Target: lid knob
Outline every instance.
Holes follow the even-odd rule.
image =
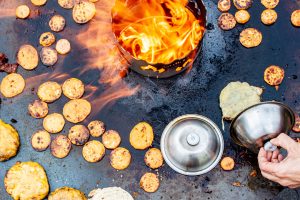
[[[200,141],[200,139],[198,135],[194,133],[191,133],[187,135],[186,139],[188,144],[192,146],[193,146],[197,145]]]

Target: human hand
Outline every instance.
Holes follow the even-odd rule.
[[[300,187],[300,144],[295,141],[286,134],[282,133],[276,138],[269,141],[274,145],[281,147],[287,150],[288,154],[285,158],[279,153],[279,149],[273,152],[266,152],[263,147],[260,150],[258,157],[258,161],[261,172],[264,177],[270,180],[278,183],[283,186],[286,186],[290,188],[295,188]]]

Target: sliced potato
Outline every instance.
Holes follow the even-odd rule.
[[[292,15],[291,16],[291,21],[294,26],[299,27],[300,27],[300,9],[298,10],[293,11]]]
[[[42,101],[38,100],[34,100],[33,102],[28,105],[28,111],[30,115],[34,118],[44,118],[48,113],[48,104]]]
[[[243,46],[247,48],[251,48],[256,47],[260,45],[262,41],[262,36],[261,32],[254,28],[245,28],[240,34],[240,42]]]
[[[121,142],[121,138],[118,132],[113,130],[109,130],[105,132],[102,136],[102,141],[105,147],[105,148],[109,149],[113,149],[117,148],[120,144]]]
[[[19,49],[18,53],[17,54],[17,61],[19,65],[23,67],[23,68],[27,70],[31,70],[35,69],[38,65],[38,63],[39,59],[37,50],[32,46],[27,44],[26,45],[22,45]]]
[[[94,4],[95,3],[90,2],[86,0],[82,0],[75,4],[75,5],[73,9],[73,18],[75,22],[81,24],[86,23],[92,19],[96,13],[96,8]]]
[[[51,30],[55,32],[59,32],[63,30],[66,24],[65,18],[63,16],[59,15],[55,15],[50,19],[49,24],[49,26]]]
[[[62,8],[69,9],[73,8],[75,3],[75,0],[58,0],[58,3]]]
[[[52,113],[45,117],[43,121],[43,125],[44,129],[50,133],[58,133],[62,131],[65,124],[65,121],[62,115],[58,113]]]
[[[266,25],[270,25],[275,23],[277,19],[277,14],[275,10],[269,9],[267,9],[263,11],[261,15],[261,19],[262,23],[264,23]]]
[[[243,9],[247,9],[251,7],[253,2],[253,0],[233,0],[233,2],[236,8],[240,10]]]
[[[278,5],[279,1],[280,0],[261,0],[261,2],[265,7],[269,9],[273,9]]]
[[[85,200],[87,199],[84,194],[84,193],[76,189],[68,187],[62,187],[60,188],[59,188],[54,191],[49,195],[48,200]]]
[[[85,160],[92,163],[100,161],[104,156],[105,154],[105,148],[104,146],[101,142],[94,140],[87,142],[84,146],[82,150],[82,154]]]
[[[41,51],[40,52],[40,56],[42,63],[46,66],[51,66],[55,65],[58,59],[57,51],[50,47],[43,47]]]
[[[82,81],[76,78],[69,78],[71,79],[67,79],[63,84],[62,89],[64,95],[70,99],[78,99],[82,97],[84,93],[85,87]]]
[[[13,157],[17,154],[20,144],[19,134],[15,128],[9,124],[7,124],[0,119],[0,162],[5,161]]]
[[[236,25],[236,21],[233,15],[229,13],[222,13],[218,19],[218,23],[219,27],[223,30],[229,30],[233,29]]]
[[[145,192],[152,193],[157,191],[159,187],[160,183],[157,175],[153,173],[145,173],[141,178],[140,182],[140,186]]]
[[[50,149],[53,156],[57,158],[65,158],[70,153],[72,146],[71,141],[66,136],[62,135],[58,135],[54,140],[53,139],[50,145]]]
[[[62,94],[62,90],[61,86],[57,82],[51,81],[47,81],[39,86],[37,93],[38,97],[43,101],[49,103],[51,103],[55,101],[60,98],[61,94]]]
[[[1,83],[0,90],[4,97],[5,96],[7,98],[11,98],[16,96],[22,93],[25,87],[25,81],[23,77],[19,74],[13,73],[6,75],[3,79]]]
[[[281,84],[284,78],[285,74],[284,69],[280,68],[279,66],[271,65],[265,70],[264,74],[264,78],[265,82],[272,86],[277,86]]]
[[[156,169],[162,166],[164,158],[163,160],[163,158],[162,154],[160,150],[156,148],[150,148],[146,153],[144,159],[145,162],[147,166],[153,169]]]
[[[33,134],[31,140],[31,144],[34,150],[39,151],[45,151],[47,149],[51,142],[51,139],[50,135],[47,131],[41,130],[42,131],[38,131]]]
[[[90,114],[91,110],[91,104],[87,100],[81,99],[73,99],[75,100],[71,100],[67,103],[65,105],[63,108],[63,114],[67,121],[74,123],[78,123],[81,122],[86,119],[86,117]]]
[[[110,155],[110,163],[112,167],[118,170],[123,170],[127,168],[130,164],[131,160],[131,156],[130,152],[126,149],[122,147],[118,147],[112,151]]]
[[[56,39],[54,34],[50,32],[44,32],[46,33],[42,33],[39,39],[39,43],[43,46],[46,47],[50,46],[54,43]]]
[[[218,3],[218,7],[219,11],[224,12],[226,12],[230,10],[231,6],[231,1],[229,0],[219,0]]]
[[[88,128],[90,132],[90,134],[94,137],[99,137],[104,133],[106,129],[105,128],[105,124],[101,121],[97,120],[93,120],[95,121],[91,121],[88,125]]]
[[[46,4],[47,0],[31,0],[32,4],[36,5],[37,6],[42,6]]]
[[[136,149],[143,150],[151,146],[154,138],[154,134],[151,125],[146,122],[141,122],[134,126],[130,133],[130,144]]]
[[[250,19],[250,15],[248,11],[246,10],[238,10],[235,14],[235,18],[238,23],[243,24],[247,23]]]
[[[23,19],[27,18],[30,14],[30,10],[28,6],[26,5],[21,5],[17,7],[16,10],[16,17],[22,19]]]
[[[297,133],[300,133],[300,117],[297,115],[295,119],[295,123],[292,130]],[[300,143],[300,140],[297,141]]]
[[[233,170],[235,165],[235,164],[234,160],[230,157],[224,157],[221,162],[221,166],[223,170],[228,171]]]
[[[70,140],[72,144],[81,146],[82,145],[83,145],[88,141],[90,134],[89,135],[89,130],[83,125],[76,125],[72,127],[71,128],[69,131],[68,137]]]
[[[71,48],[70,42],[66,39],[61,39],[57,41],[56,46],[56,51],[60,54],[64,55],[70,52]]]

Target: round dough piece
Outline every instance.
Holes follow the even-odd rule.
[[[261,32],[254,28],[245,28],[240,34],[240,39],[239,37],[240,42],[243,46],[247,48],[251,48],[256,47],[261,44],[262,40],[262,36]]]
[[[60,98],[61,94],[62,94],[62,90],[61,86],[57,82],[49,81],[40,85],[37,92],[38,97],[43,101],[49,103],[51,103],[55,101]]]
[[[50,149],[53,156],[57,158],[65,158],[70,153],[72,146],[71,141],[66,136],[62,135],[58,135],[54,140],[53,139],[50,145]]]
[[[160,183],[158,178],[156,174],[152,173],[145,173],[141,178],[140,183],[140,187],[145,191],[149,193],[152,193],[157,191],[159,187]]]
[[[236,21],[233,15],[229,13],[222,13],[218,19],[218,23],[219,27],[223,30],[229,30],[233,29],[236,25]]]
[[[34,100],[33,102],[28,105],[28,111],[30,115],[34,118],[44,118],[48,113],[48,104],[40,100]]]
[[[252,6],[253,0],[233,0],[233,2],[236,8],[240,10],[242,10],[250,8]]]
[[[99,199],[108,200],[134,200],[132,196],[126,191],[121,188],[117,187],[109,187],[100,189],[102,188],[95,189],[90,192],[88,196],[89,196],[89,200],[101,200]]]
[[[75,4],[74,8],[73,9],[73,13],[72,11],[73,18],[75,22],[81,24],[86,23],[92,19],[96,13],[96,8],[94,4],[95,3],[90,2],[86,0],[82,0]]]
[[[52,113],[45,117],[43,121],[43,125],[44,129],[50,133],[58,133],[62,131],[65,124],[65,121],[62,115],[58,113]]]
[[[27,70],[31,70],[35,69],[38,65],[39,59],[37,50],[32,46],[27,44],[26,45],[22,45],[19,49],[17,55],[17,61],[19,65],[23,67],[23,68]]]
[[[75,1],[76,0],[58,0],[58,4],[63,8],[68,9],[72,9],[74,7]]]
[[[218,3],[218,7],[219,11],[224,12],[226,12],[230,10],[231,6],[231,1],[229,0],[219,0]]]
[[[51,138],[49,133],[47,131],[41,130],[42,131],[38,131],[32,135],[31,142],[31,146],[32,144],[33,149],[40,152],[41,151],[45,151],[49,146],[51,142]]]
[[[25,87],[25,81],[23,77],[19,74],[13,73],[6,75],[3,79],[1,83],[0,90],[4,97],[5,96],[7,98],[11,98],[16,96],[22,93]]]
[[[90,136],[89,131],[84,125],[76,125],[72,127],[71,127],[69,131],[68,137],[70,140],[72,144],[80,146],[84,145],[89,139]]]
[[[64,55],[70,52],[71,48],[70,42],[66,39],[61,39],[57,41],[56,46],[56,51],[60,54]]]
[[[143,150],[151,146],[154,138],[154,134],[151,125],[146,122],[141,122],[134,126],[130,133],[130,143],[134,148],[139,150]]]
[[[42,6],[46,4],[47,0],[31,0],[32,4],[36,5],[37,6]]]
[[[94,137],[99,137],[104,133],[106,129],[105,128],[105,124],[101,121],[97,120],[93,120],[95,121],[91,121],[88,125],[88,128],[90,132],[90,134]]]
[[[85,87],[82,81],[76,78],[71,78],[69,79],[68,79],[63,83],[62,88],[63,94],[70,99],[78,99],[82,97],[84,93],[85,89]]]
[[[162,154],[160,150],[156,148],[152,148],[148,150],[145,155],[144,160],[147,166],[153,169],[156,169],[162,166],[163,162],[163,158]]]
[[[51,193],[48,198],[48,200],[86,200],[86,198],[84,194],[80,191],[76,189],[68,187],[61,187],[52,192]]]
[[[30,14],[30,10],[28,6],[26,5],[21,5],[17,7],[16,10],[16,17],[22,19],[23,19],[27,18]]]
[[[281,84],[284,78],[285,74],[284,69],[283,69],[278,66],[272,65],[267,68],[266,69],[264,73],[264,78],[265,82],[272,86],[277,86]]]
[[[276,22],[277,18],[277,14],[275,10],[269,9],[267,9],[263,11],[261,15],[261,19],[262,23],[264,23],[266,25],[270,25]]]
[[[11,125],[7,124],[0,119],[0,162],[3,161],[7,160],[13,157],[17,154],[20,144],[19,135],[17,131]]]
[[[49,26],[51,30],[55,32],[59,32],[63,30],[66,24],[65,18],[63,16],[59,15],[55,15],[50,19],[49,24]]]
[[[56,39],[54,34],[50,32],[44,32],[46,33],[42,33],[39,39],[39,43],[43,46],[46,47],[50,46],[54,43]]]
[[[123,170],[127,168],[130,164],[131,160],[131,156],[130,152],[126,149],[122,147],[118,147],[111,152],[110,157],[110,163],[112,167],[118,170]]]
[[[48,179],[46,173],[44,169],[40,164],[35,162],[30,161],[28,162],[18,162],[14,165],[8,170],[4,179],[4,183],[7,193],[11,195],[12,198],[16,200],[43,199],[47,196],[49,192],[49,188]]]
[[[82,150],[82,154],[85,160],[89,162],[94,163],[99,161],[104,157],[105,153],[105,149],[104,145],[101,142],[94,140],[87,142],[84,146]]]
[[[269,9],[273,9],[279,4],[279,0],[261,0],[261,2],[265,7]]]
[[[121,142],[121,138],[118,132],[113,130],[109,130],[105,132],[102,136],[102,141],[105,147],[105,148],[109,149],[113,149],[117,148],[120,144]]]
[[[54,49],[50,47],[43,47],[41,51],[40,52],[40,56],[42,63],[46,66],[51,66],[55,65],[58,59],[57,51]]]
[[[299,27],[300,27],[300,8],[299,10],[295,10],[292,14],[291,17],[291,21],[294,26]]]
[[[63,108],[63,114],[67,121],[74,123],[78,123],[81,122],[86,119],[86,117],[90,114],[91,110],[91,104],[87,100],[81,99],[73,99],[75,100],[71,100],[67,103],[65,105]]]
[[[235,14],[235,18],[238,23],[243,24],[247,23],[250,19],[250,15],[248,11],[246,10],[238,10]]]

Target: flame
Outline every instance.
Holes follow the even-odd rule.
[[[189,55],[194,49],[196,49],[199,42],[203,37],[204,29],[200,24],[200,22],[195,16],[187,7],[188,0],[117,0],[112,10],[113,16],[113,29],[115,32],[122,47],[138,60],[144,60],[151,64],[169,64],[176,60],[182,59]]]

